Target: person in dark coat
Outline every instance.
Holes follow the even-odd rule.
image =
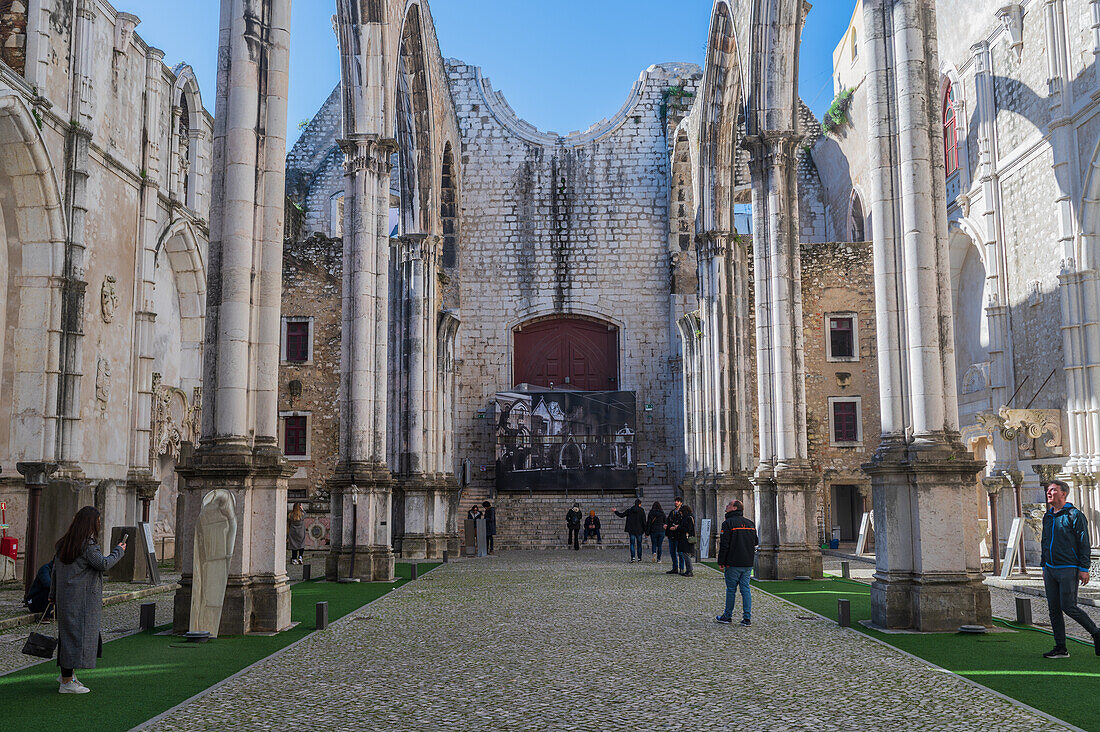
[[[642,562],[642,551],[646,529],[646,512],[641,506],[641,499],[635,499],[634,505],[625,511],[613,510],[614,514],[618,517],[626,519],[624,530],[628,534],[630,543],[630,562]]]
[[[1054,480],[1046,486],[1046,498],[1049,507],[1043,518],[1042,545],[1042,573],[1052,629],[1055,639],[1055,648],[1042,655],[1049,659],[1068,657],[1064,614],[1076,621],[1092,636],[1096,654],[1100,656],[1100,629],[1078,605],[1078,586],[1088,584],[1090,580],[1091,551],[1087,517],[1067,500],[1069,487],[1064,481]]]
[[[486,524],[487,550],[489,554],[493,554],[494,550],[494,539],[497,532],[496,515],[496,511],[489,501],[482,502],[483,514]]]
[[[581,543],[585,543],[594,536],[598,545],[602,545],[601,528],[601,522],[593,509],[585,520],[584,525],[584,537]]]
[[[693,568],[691,560],[691,555],[694,551],[695,546],[696,528],[695,518],[690,507],[686,505],[679,506],[680,520],[670,528],[675,532],[678,556],[681,568],[679,574],[686,577],[693,577]]]
[[[665,531],[669,544],[669,551],[672,564],[672,569],[665,573],[674,575],[679,574],[681,570],[680,557],[677,528],[682,519],[682,513],[683,501],[679,496],[674,499],[674,508],[667,514],[665,522]]]
[[[567,546],[571,545],[574,549],[579,551],[579,538],[582,520],[582,514],[579,505],[576,501],[566,514],[566,518],[568,533]]]
[[[475,521],[484,517],[483,513],[481,511],[479,506],[476,503],[468,512],[467,516],[467,520],[475,520]]]
[[[31,612],[36,614],[45,612],[49,606],[50,600],[50,591],[52,580],[53,560],[40,567],[31,585],[24,598],[24,606]],[[45,619],[49,619],[54,615],[51,608],[45,615]]]
[[[759,543],[758,533],[753,522],[745,518],[742,501],[733,500],[726,507],[725,519],[722,525],[717,563],[724,573],[726,586],[726,602],[723,614],[716,617],[716,622],[728,624],[732,623],[732,614],[735,608],[738,589],[742,597],[743,613],[741,626],[751,626],[751,602],[750,579],[755,560],[756,547]]]
[[[302,564],[306,531],[304,519],[303,503],[296,503],[288,518],[288,531],[287,536],[289,549],[291,550],[291,564]]]
[[[647,520],[647,533],[650,538],[652,551],[651,550],[652,561],[656,563],[661,563],[662,559],[663,545],[665,538],[665,530],[664,526],[667,517],[659,502],[654,502],[648,515]]]
[[[74,669],[93,669],[102,653],[101,622],[103,586],[103,577],[124,555],[127,546],[120,542],[107,557],[101,553],[95,538],[103,528],[99,511],[91,506],[85,506],[78,511],[66,533],[57,542],[51,582],[50,598],[54,601],[58,620],[58,664],[61,669],[59,693],[86,694],[89,690],[74,677]]]

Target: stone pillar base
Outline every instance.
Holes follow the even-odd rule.
[[[393,480],[387,468],[381,464],[365,463],[341,464],[329,483],[332,507],[331,544],[326,566],[326,577],[330,582],[349,577],[367,581],[392,581],[394,576],[394,558],[391,543],[391,499]],[[354,572],[352,564],[352,549],[354,545]]]
[[[326,573],[328,581],[336,581],[349,578],[369,582],[392,582],[395,576],[395,559],[392,551],[387,548],[368,546],[358,546],[353,553],[351,546],[331,549],[326,564]]]
[[[963,575],[934,576],[926,574],[918,577],[902,577],[876,576],[871,588],[872,608],[872,622],[879,627],[889,629],[911,629],[923,632],[956,632],[961,625],[973,624],[992,626],[990,596],[982,576],[970,577]]]
[[[775,554],[775,576],[760,579],[790,580],[799,577],[808,577],[819,579],[823,577],[823,562],[820,550],[816,547],[807,547],[803,548],[779,546]]]
[[[290,582],[285,570],[286,552],[287,477],[294,472],[274,444],[258,443],[251,449],[240,443],[204,444],[186,464],[176,470],[181,479],[182,515],[177,516],[177,549],[182,571],[180,586],[175,595],[173,626],[177,632],[189,630],[194,564],[194,540],[203,498],[214,489],[228,490],[234,495],[238,529],[223,602],[219,635],[280,632],[291,626]]]
[[[778,579],[777,551],[775,547],[760,547],[757,552],[753,576],[757,579],[766,580],[773,580]]]
[[[953,633],[962,625],[992,625],[989,590],[983,583],[978,546],[978,491],[975,477],[984,465],[972,459],[955,434],[937,434],[918,437],[910,445],[895,436],[884,440],[871,462],[863,467],[872,479],[876,534],[876,572],[871,594],[873,622],[881,628]]]

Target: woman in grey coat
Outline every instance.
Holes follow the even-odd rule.
[[[55,604],[58,627],[58,664],[61,668],[59,693],[82,694],[90,691],[74,677],[74,668],[91,669],[96,667],[96,659],[102,655],[101,623],[103,584],[103,575],[120,560],[125,552],[126,544],[119,543],[108,557],[101,554],[96,538],[102,527],[101,515],[96,508],[87,505],[78,511],[65,535],[57,541],[50,598]]]

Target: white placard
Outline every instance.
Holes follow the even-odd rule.
[[[700,557],[704,559],[710,558],[711,536],[712,519],[708,518],[704,518],[701,522],[701,532],[699,537],[700,553]]]
[[[855,552],[856,556],[865,554],[867,540],[871,525],[871,512],[864,512],[862,516],[858,538]]]
[[[1010,574],[1018,553],[1021,547],[1023,535],[1023,519],[1018,517],[1013,519],[1010,531],[1009,538],[1001,568],[1001,579],[1007,579]]]

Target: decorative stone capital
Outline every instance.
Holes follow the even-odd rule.
[[[345,157],[344,165],[346,174],[353,174],[365,171],[372,171],[381,176],[388,176],[392,168],[391,159],[392,154],[398,150],[398,145],[395,139],[372,136],[355,136],[355,137],[339,139],[337,143]]]
[[[1021,433],[1032,439],[1039,439],[1044,434],[1049,432],[1051,436],[1045,443],[1046,447],[1060,451],[1062,444],[1061,419],[1061,410],[1053,409],[1010,409],[1003,406],[999,411],[999,416],[1003,421],[1002,434],[1005,439],[1011,441],[1017,439]]]
[[[1032,470],[1039,478],[1041,486],[1045,487],[1055,480],[1061,470],[1061,465],[1054,463],[1039,463],[1032,465]]]
[[[708,231],[696,234],[696,248],[700,259],[711,259],[717,257],[722,256],[727,252],[729,243],[732,237],[728,233],[715,231]]]
[[[49,476],[53,474],[59,467],[57,463],[49,462],[17,462],[16,467],[17,472],[25,478],[25,482],[28,487],[42,488],[47,484]]]

